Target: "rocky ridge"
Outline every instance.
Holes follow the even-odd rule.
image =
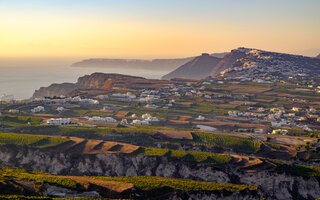
[[[177,162],[175,158],[124,154],[114,154],[78,155],[74,153],[70,154],[47,152],[47,151],[25,147],[20,147],[13,145],[0,145],[0,166],[13,167],[31,169],[35,169],[54,174],[71,175],[87,175],[110,176],[155,176],[179,178],[207,181],[230,183],[257,185],[268,199],[314,199],[320,196],[320,185],[318,177],[302,177],[266,169],[257,171],[250,172],[241,170],[237,167],[230,165],[218,166],[201,163],[187,162]],[[176,197],[172,197],[172,199],[183,199]],[[192,194],[196,196],[201,194]],[[254,200],[259,198],[250,198]],[[208,195],[207,197],[202,199],[208,199]]]

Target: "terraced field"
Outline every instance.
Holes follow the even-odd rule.
[[[231,192],[246,190],[257,190],[257,187],[253,185],[235,184],[225,183],[207,182],[179,179],[156,177],[147,177],[143,176],[131,177],[110,177],[92,176],[88,177],[51,175],[38,171],[28,171],[23,169],[1,168],[0,171],[0,188],[7,188],[7,190],[0,190],[0,195],[8,195],[16,193],[26,195],[32,193],[42,196],[48,187],[47,184],[76,192],[83,192],[95,190],[104,191],[103,196],[106,197],[110,197],[125,193],[129,190],[134,197],[136,192],[140,195],[150,195],[147,191],[156,191],[157,189],[166,188],[167,192],[172,190],[193,191],[219,191],[223,190]],[[19,196],[1,196],[4,199],[19,199]],[[155,198],[158,194],[156,193],[152,194]],[[23,200],[24,197],[20,196]]]

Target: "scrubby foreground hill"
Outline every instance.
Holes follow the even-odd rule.
[[[270,160],[252,156],[246,156],[219,154],[204,152],[161,149],[140,147],[136,148],[129,144],[121,143],[121,148],[116,148],[117,144],[109,144],[96,140],[83,140],[75,138],[55,137],[44,145],[44,140],[52,137],[18,134],[7,135],[2,133],[0,149],[1,166],[37,170],[57,175],[46,174],[38,171],[31,171],[3,168],[1,170],[0,180],[1,194],[33,195],[75,197],[97,197],[142,199],[149,198],[174,199],[260,199],[264,197],[271,199],[311,199],[320,195],[319,177],[320,169],[316,167],[311,167]],[[130,151],[121,151],[127,145]],[[11,140],[6,140],[7,136]]]

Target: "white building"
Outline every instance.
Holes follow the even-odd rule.
[[[206,130],[213,131],[218,130],[215,128],[210,126],[202,125],[197,125],[196,127],[202,130]]]
[[[274,130],[273,129],[272,134],[276,134],[287,135],[288,134],[288,130],[282,129],[275,129],[277,130]]]
[[[10,113],[16,114],[20,112],[18,109],[10,109],[9,112]]]
[[[108,95],[97,95],[96,98],[100,100],[103,100],[108,99]]]
[[[160,107],[154,104],[147,104],[147,105],[143,107],[147,108],[156,109]]]
[[[50,118],[52,119],[48,119],[47,122],[48,124],[57,125],[69,125],[70,123],[70,122],[69,118]]]
[[[195,119],[198,120],[205,120],[205,117],[204,117],[200,115]]]
[[[62,107],[58,107],[56,110],[57,111],[60,113],[64,112],[65,110],[66,109]]]
[[[43,106],[38,106],[32,109],[31,110],[32,113],[38,113],[46,111],[45,110]]]
[[[92,116],[94,117],[89,117],[88,119],[89,121],[104,122],[115,123],[117,122],[114,118],[110,117],[104,117],[96,116]]]
[[[132,124],[141,125],[149,125],[149,121],[143,120],[134,120],[133,119]]]

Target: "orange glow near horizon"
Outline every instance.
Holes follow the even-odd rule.
[[[120,18],[111,17],[102,19],[97,17],[73,15],[64,13],[55,15],[45,12],[30,14],[5,12],[0,14],[1,18],[6,20],[0,20],[0,57],[101,57],[150,58],[194,56],[204,52],[225,52],[240,46],[256,48],[267,50],[292,53],[320,47],[320,41],[319,37],[320,26],[310,29],[311,24],[307,22],[286,22],[285,28],[282,23],[275,23],[266,21],[262,24],[240,24],[236,21],[224,21],[214,20],[210,23],[195,21],[178,22],[167,20],[155,22],[151,20],[130,20],[126,17]]]

